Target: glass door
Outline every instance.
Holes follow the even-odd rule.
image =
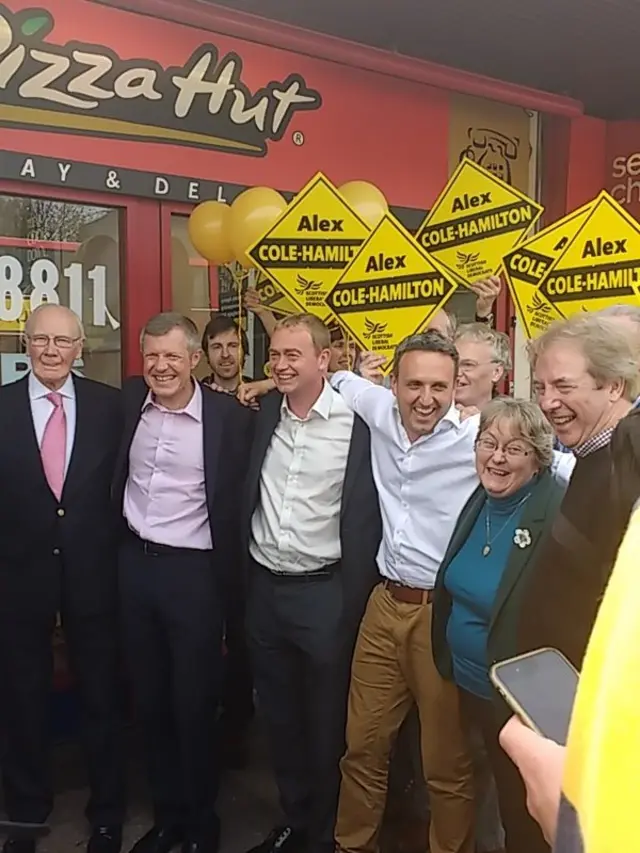
[[[146,316],[160,309],[160,242],[158,204],[132,201],[115,206],[111,196],[57,193],[55,197],[34,187],[27,196],[24,186],[0,184],[0,383],[6,384],[22,377],[29,368],[22,335],[29,312],[41,304],[51,302],[68,306],[82,319],[86,340],[83,354],[74,367],[79,374],[116,386],[120,385],[123,374],[135,371],[139,363],[137,336]],[[152,235],[153,246],[139,244],[140,232]],[[136,271],[145,268],[145,276],[133,282]],[[155,250],[157,272],[154,278],[152,257]]]
[[[218,271],[199,255],[191,243],[188,232],[188,220],[192,207],[185,205],[163,204],[161,213],[162,229],[162,298],[163,310],[175,311],[190,317],[202,333],[213,312],[219,309],[218,293]],[[203,358],[195,373],[201,380],[209,374],[208,366]]]

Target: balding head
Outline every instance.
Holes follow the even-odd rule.
[[[437,331],[448,339],[452,339],[455,331],[452,319],[445,310],[439,310],[432,317],[427,327],[430,330]]]
[[[38,307],[29,315],[25,324],[25,340],[33,374],[41,383],[52,390],[58,390],[64,385],[76,360],[80,357],[84,340],[84,331],[79,317],[67,307],[46,303]]]
[[[45,317],[56,318],[60,322],[64,322],[75,325],[72,337],[85,341],[85,335],[83,325],[77,314],[69,308],[65,306],[52,303],[43,303],[32,311],[28,316],[25,323],[24,332],[26,336],[33,336],[39,324],[43,323]]]

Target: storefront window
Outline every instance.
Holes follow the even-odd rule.
[[[188,217],[184,215],[171,214],[171,236],[172,310],[190,317],[196,324],[201,333],[212,315],[213,305],[208,262],[201,257],[193,246],[188,234]],[[197,378],[203,378],[210,372],[204,360],[196,371]]]
[[[35,198],[0,195],[0,383],[6,384],[24,376],[29,367],[22,336],[25,321],[30,311],[44,302],[53,302],[71,307],[82,319],[87,337],[83,354],[74,367],[79,374],[116,386],[121,382],[120,270],[119,212],[114,209]]]

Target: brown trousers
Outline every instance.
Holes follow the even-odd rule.
[[[442,679],[434,665],[431,643],[431,605],[399,603],[382,584],[372,591],[360,629],[353,662],[349,697],[346,753],[341,763],[342,781],[336,829],[336,843],[346,853],[375,853],[386,800],[389,758],[396,735],[413,702],[417,705],[420,717],[422,760],[431,803],[430,853],[473,853],[475,816],[472,760],[461,716],[458,691],[455,685]]]

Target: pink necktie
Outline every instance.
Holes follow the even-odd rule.
[[[53,404],[54,409],[49,418],[44,431],[41,448],[41,457],[46,478],[53,493],[59,501],[63,490],[66,454],[66,415],[63,407],[61,394],[54,392],[47,394],[47,399]]]

